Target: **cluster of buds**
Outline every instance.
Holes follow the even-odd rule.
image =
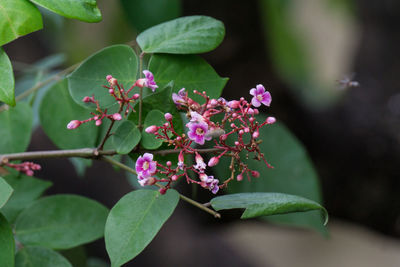
[[[172,98],[178,109],[185,112],[190,121],[186,125],[187,133],[179,134],[175,131],[171,114],[165,113],[166,122],[161,126],[152,125],[145,129],[146,132],[154,134],[156,139],[162,139],[179,152],[177,167],[172,168],[172,162],[167,162],[165,166],[153,160],[153,155],[148,153],[138,158],[136,165],[139,183],[143,186],[153,184],[157,182],[167,182],[160,192],[165,193],[166,189],[170,188],[170,184],[181,177],[185,177],[188,183],[196,183],[216,194],[222,188],[226,187],[234,178],[237,170],[236,180],[241,181],[244,175],[256,177],[260,176],[258,171],[250,169],[246,163],[241,160],[240,155],[242,151],[253,153],[256,160],[263,160],[268,167],[272,168],[265,158],[259,147],[261,141],[257,139],[259,135],[259,129],[264,126],[275,123],[275,117],[268,117],[264,122],[258,122],[255,117],[259,112],[257,108],[262,105],[269,106],[272,100],[270,93],[261,85],[257,85],[256,88],[251,89],[250,93],[253,97],[250,103],[244,99],[228,101],[222,98],[216,99],[210,99],[205,92],[194,91],[194,93],[204,98],[204,103],[200,104],[188,96],[186,91],[183,87],[177,94],[173,93]],[[231,176],[221,183],[218,179],[205,173],[206,167],[212,167],[218,164],[222,156],[231,157],[231,162],[230,166]],[[213,148],[205,151],[217,153],[206,164],[200,154],[203,150],[192,144],[204,145],[206,141],[213,140]],[[187,154],[195,155],[196,165],[186,165],[183,157]],[[189,170],[197,175],[198,179],[189,178]],[[213,121],[215,114],[224,117],[219,121]],[[228,137],[235,140],[232,145],[227,143]],[[166,177],[161,179],[156,177],[162,175]]]
[[[41,166],[32,162],[25,162],[17,164],[10,163],[6,162],[3,163],[3,164],[8,167],[12,168],[20,172],[22,172],[29,176],[33,176],[35,170],[41,170]]]
[[[86,120],[81,121],[77,120],[73,120],[68,123],[67,129],[74,129],[78,128],[82,124],[91,121],[95,121],[95,125],[99,127],[102,123],[104,118],[110,119],[112,121],[118,121],[122,119],[121,112],[123,111],[126,117],[130,110],[135,111],[133,107],[135,102],[141,96],[138,94],[134,94],[131,96],[129,96],[130,92],[136,87],[148,87],[154,92],[158,87],[155,82],[153,74],[149,70],[144,70],[143,73],[145,76],[145,78],[141,78],[135,81],[135,83],[127,90],[125,90],[124,86],[118,82],[118,80],[110,75],[106,75],[106,79],[109,85],[103,85],[104,88],[108,89],[110,96],[114,97],[115,101],[119,104],[119,112],[112,114],[107,114],[107,109],[103,110],[100,108],[99,101],[94,99],[94,95],[90,97],[86,95],[82,100],[83,102],[88,103],[94,103],[96,106],[96,113],[91,112],[92,117]]]

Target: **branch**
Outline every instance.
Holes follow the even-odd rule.
[[[170,154],[178,154],[180,153],[182,149],[175,149],[177,150],[171,149],[167,149],[169,150],[142,150],[134,151],[132,152],[143,153],[151,153],[155,155],[159,155],[164,156]],[[211,153],[216,152],[223,151],[223,149],[217,148],[209,148],[205,149],[197,149],[197,152],[202,154],[203,153]]]

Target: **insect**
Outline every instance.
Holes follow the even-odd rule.
[[[211,129],[207,132],[206,137],[218,138],[220,136],[226,133],[225,132],[223,129],[219,128],[214,128],[212,129]]]
[[[339,88],[340,89],[342,90],[354,87],[359,87],[360,85],[358,81],[353,80],[354,76],[354,73],[350,75],[345,75],[342,80],[338,80]]]

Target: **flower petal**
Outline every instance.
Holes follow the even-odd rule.
[[[260,107],[261,106],[261,102],[255,97],[253,97],[251,101],[252,105],[255,107]]]

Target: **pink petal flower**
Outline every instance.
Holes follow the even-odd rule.
[[[250,94],[253,95],[251,102],[254,107],[260,107],[262,103],[263,104],[267,106],[269,106],[272,100],[272,98],[269,92],[267,91],[265,91],[265,89],[263,85],[260,84],[255,87],[257,88],[253,88],[250,90]]]
[[[149,177],[154,174],[155,174],[156,170],[156,163],[157,162],[153,161],[153,155],[149,153],[146,153],[142,156],[141,156],[137,159],[135,169],[136,167],[136,171],[138,174],[138,176],[141,176],[145,178]]]
[[[185,125],[189,128],[188,137],[195,142],[201,145],[203,145],[206,139],[207,140],[211,140],[212,137],[210,136],[206,136],[206,135],[208,131],[208,126],[207,124],[203,122],[199,122],[193,123],[192,121]]]

